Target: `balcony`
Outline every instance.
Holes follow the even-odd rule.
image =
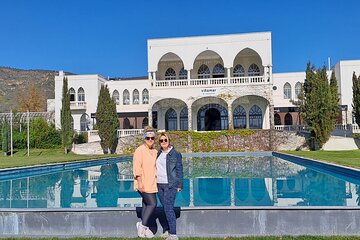
[[[248,76],[244,77],[239,77],[221,78],[217,78],[195,79],[187,79],[165,80],[157,80],[153,81],[155,82],[154,87],[157,88],[162,88],[190,86],[221,86],[252,85],[267,84],[271,83],[267,80],[266,81],[264,76]]]
[[[73,110],[86,110],[86,105],[87,105],[85,101],[76,102],[72,101],[74,102],[70,102],[70,109]]]

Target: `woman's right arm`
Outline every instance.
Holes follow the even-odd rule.
[[[144,188],[143,190],[144,186],[142,180],[142,155],[140,151],[136,150],[133,157],[133,169],[134,179],[137,180],[138,186],[138,190],[142,192],[143,192]]]

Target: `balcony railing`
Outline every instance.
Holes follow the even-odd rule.
[[[70,109],[74,110],[79,109],[86,109],[87,103],[84,101],[80,101],[82,102],[70,102]]]
[[[211,86],[238,85],[267,84],[269,83],[265,78],[264,76],[248,76],[244,77],[240,77],[222,78],[218,78],[196,79],[187,79],[165,80],[155,80],[155,87],[160,88],[172,87],[193,86]]]

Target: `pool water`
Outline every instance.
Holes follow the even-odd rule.
[[[271,156],[233,156],[197,157],[183,157],[184,171],[184,189],[177,195],[175,205],[192,207],[211,206],[360,206],[360,177],[356,179],[343,178],[318,171]],[[81,168],[36,176],[9,178],[0,182],[0,208],[73,208],[132,207],[141,206],[141,199],[138,193],[133,191],[132,161],[120,161],[117,163]]]

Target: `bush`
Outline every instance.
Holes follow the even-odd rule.
[[[74,137],[74,143],[77,144],[87,143],[88,141],[88,136],[87,132],[82,132],[80,133],[76,133]]]
[[[353,133],[352,136],[354,139],[360,139],[360,133]]]

